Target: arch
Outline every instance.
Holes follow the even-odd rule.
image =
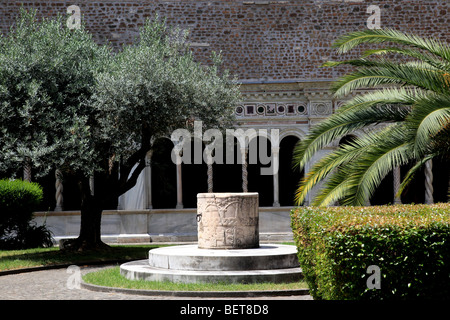
[[[440,202],[445,202],[449,201],[448,196],[450,188],[450,161],[440,158],[433,158],[433,186],[434,190],[433,195],[435,203]]]
[[[373,194],[370,198],[368,204],[373,205],[377,205],[394,204],[394,176],[392,171],[386,175],[378,186]],[[339,147],[349,144],[360,136],[357,134],[350,134],[341,138],[339,142]]]
[[[238,160],[239,154],[239,148],[238,143],[236,139],[233,140],[233,146],[227,146],[224,138],[223,144],[224,156],[223,163],[214,163],[212,167],[213,169],[213,192],[242,192],[242,166]],[[227,163],[226,158],[228,152],[233,152],[233,159]]]
[[[173,147],[173,142],[168,137],[163,137],[155,140],[153,146],[153,152],[151,160],[152,172],[151,180],[152,190],[152,204],[154,209],[171,208],[175,208],[176,204],[176,166],[172,161],[171,154]]]
[[[197,194],[207,192],[208,188],[207,181],[207,164],[203,160],[203,156],[200,163],[194,163],[194,144],[198,138],[192,138],[191,145],[191,164],[181,163],[182,168],[181,172],[182,176],[182,190],[183,208],[197,208]],[[205,144],[201,140],[202,150],[202,157],[205,146]]]
[[[280,142],[285,138],[289,136],[293,136],[299,138],[297,139],[302,140],[306,135],[306,133],[302,130],[298,128],[290,128],[281,130],[279,137],[280,141]]]
[[[251,128],[243,128],[234,131],[234,135],[239,147],[242,148],[244,147],[249,148],[250,144],[254,146],[259,143],[254,141],[260,137],[266,138],[269,142],[275,146],[279,144],[280,138],[280,132],[279,128],[261,128],[257,129]],[[273,144],[272,138],[278,139]],[[278,130],[278,132],[272,132],[272,130]],[[243,136],[239,136],[239,132],[241,132]],[[245,147],[243,144],[245,138]],[[243,131],[237,131],[241,129]]]
[[[272,153],[271,148],[272,145],[269,138],[263,135],[259,135],[256,139],[253,139],[250,143],[254,144],[253,149],[249,149],[254,151],[252,152],[257,152],[258,156],[255,164],[249,161],[248,166],[248,192],[259,192],[259,205],[263,207],[272,206],[273,202],[273,176],[269,175],[261,174],[261,169],[268,168],[273,164],[270,162],[266,164],[266,163],[261,162],[260,152],[261,154],[261,146],[267,146],[267,149],[262,151],[267,152],[267,156],[270,157]],[[248,158],[250,159],[250,155]]]
[[[294,206],[295,202],[294,201],[295,195],[298,185],[300,181],[304,175],[304,171],[299,171],[298,169],[294,169],[292,160],[295,147],[300,140],[300,134],[294,135],[284,135],[280,143],[279,160],[279,200],[280,206]]]

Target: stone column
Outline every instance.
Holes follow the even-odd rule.
[[[397,195],[401,182],[401,180],[400,167],[396,167],[393,171],[393,184],[394,200],[394,204],[402,204],[400,194],[398,197]]]
[[[118,201],[117,210],[123,210],[123,195],[119,195],[121,196],[118,196]],[[120,180],[120,172],[121,166],[120,168],[120,164],[119,162],[118,168],[118,172],[117,179]]]
[[[26,181],[31,182],[32,178],[31,180],[31,165],[27,164],[26,164],[23,169],[23,180]]]
[[[433,179],[432,164],[432,160],[428,160],[425,164],[425,203],[428,204],[432,204],[434,203],[433,194]]]
[[[93,197],[94,195],[95,183],[94,176],[93,174],[91,177],[90,175],[89,181],[90,193]]]
[[[212,163],[208,163],[207,166],[208,188],[208,193],[212,193],[213,191],[213,172]]]
[[[247,192],[248,192],[248,172],[247,168],[248,164],[247,162],[248,150],[247,148],[241,148],[240,151],[241,151],[242,167],[242,189],[244,193]]]
[[[63,211],[63,189],[62,174],[60,170],[58,168],[55,172],[55,176],[56,180],[55,184],[56,192],[55,199],[56,197],[56,206],[54,210],[55,211]]]
[[[153,151],[151,150],[147,152],[145,159],[145,164],[146,166],[144,170],[144,178],[145,198],[145,208],[148,209],[152,209],[152,196],[151,165],[151,159]]]
[[[279,197],[279,175],[278,170],[276,170],[273,175],[273,184],[274,200],[273,205],[274,207],[278,207],[280,206]],[[275,148],[272,148],[272,155],[273,167],[277,169],[278,169],[279,163],[279,147]]]
[[[177,164],[176,165],[176,174],[177,194],[177,200],[176,209],[181,209],[183,208],[182,189],[182,172],[181,161]]]

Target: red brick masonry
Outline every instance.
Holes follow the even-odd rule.
[[[98,42],[108,40],[117,45],[132,41],[146,17],[153,17],[155,12],[168,18],[169,23],[190,30],[190,41],[197,58],[201,61],[208,63],[211,51],[222,51],[226,67],[242,80],[256,81],[315,80],[336,79],[345,69],[319,68],[324,61],[337,58],[330,45],[337,37],[350,31],[367,28],[367,21],[374,14],[368,11],[368,6],[375,5],[380,9],[380,27],[385,28],[394,28],[404,31],[415,32],[422,36],[439,38],[446,41],[450,38],[449,8],[450,0],[414,1],[388,0],[384,1],[332,0],[250,1],[226,0],[206,1],[184,0],[156,1],[146,0],[104,1],[82,0],[1,0],[0,7],[0,31],[4,33],[8,31],[22,4],[27,8],[36,8],[40,15],[53,16],[58,13],[65,14],[69,5],[75,5],[80,8],[82,19]]]

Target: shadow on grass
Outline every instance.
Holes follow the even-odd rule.
[[[140,259],[144,259],[148,258],[148,250],[163,246],[161,245],[132,245],[130,246],[111,246],[110,250],[103,251],[81,252],[67,252],[55,247],[51,248],[32,249],[24,250],[4,250],[0,251],[0,271],[34,267],[79,264],[97,264],[116,261],[121,262]]]

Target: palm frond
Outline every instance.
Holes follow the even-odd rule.
[[[350,145],[346,145],[326,156],[321,159],[313,165],[305,176],[301,181],[295,195],[295,201],[299,206],[305,200],[307,195],[313,188],[316,185],[321,181],[325,179],[332,171],[346,163],[350,162],[360,154],[360,153],[365,152],[365,148],[354,148]]]
[[[409,131],[402,125],[392,125],[378,132],[371,132],[362,137],[355,140],[352,145],[345,148],[344,153],[352,150],[356,156],[350,161],[341,164],[337,171],[341,171],[330,176],[329,180],[325,182],[321,192],[317,195],[316,204],[321,205],[326,205],[323,199],[343,200],[342,204],[351,205],[364,205],[370,195],[374,193],[375,189],[381,182],[386,175],[396,167],[408,162],[413,157],[412,144],[408,142]],[[348,189],[345,198],[341,195],[335,193],[341,189],[336,186],[342,186],[346,185]]]
[[[377,67],[364,67],[360,68],[354,72],[344,76],[332,85],[332,89],[338,97],[346,96],[353,91],[362,88],[379,88],[386,85],[412,86],[426,90],[430,90],[436,92],[444,92],[448,91],[448,81],[443,72],[425,63],[417,62],[410,62],[402,64],[384,61],[379,63]]]
[[[431,112],[425,117],[423,119],[418,127],[415,142],[415,149],[417,153],[422,154],[426,151],[428,146],[430,146],[432,141],[440,131],[450,123],[450,107],[444,107],[435,110]]]
[[[428,155],[418,160],[416,163],[407,173],[400,185],[399,188],[398,192],[396,196],[399,196],[414,178],[416,173],[418,172],[427,161],[433,159],[434,155]]]
[[[359,167],[355,170],[358,183],[353,193],[352,191],[351,203],[354,205],[364,205],[368,195],[372,195],[385,177],[390,172],[395,168],[400,166],[408,162],[414,158],[411,151],[412,147],[410,143],[406,142],[398,145],[379,147],[365,155],[364,158],[358,161]]]
[[[357,67],[355,71],[344,76],[333,84],[331,88],[337,98],[343,98],[357,90],[364,89],[364,94],[350,99],[334,114],[313,127],[307,137],[296,146],[294,153],[294,165],[304,169],[317,152],[343,136],[363,128],[378,128],[377,124],[387,124],[386,128],[369,132],[359,137],[350,144],[329,154],[314,164],[299,185],[296,195],[297,202],[305,200],[307,194],[321,182],[321,188],[313,201],[313,205],[330,205],[337,201],[344,205],[364,205],[387,174],[395,168],[411,162],[416,163],[402,183],[401,190],[406,186],[423,163],[436,156],[440,156],[444,159],[450,159],[450,46],[436,39],[428,39],[390,29],[378,29],[353,32],[339,39],[334,45],[340,53],[345,53],[362,44],[372,44],[393,43],[397,45],[367,51],[358,59],[326,62],[323,67],[332,67],[347,65]],[[387,60],[393,53],[396,58],[399,54],[403,60]]]
[[[398,54],[411,57],[426,63],[434,67],[434,68],[446,71],[450,71],[450,63],[442,59],[438,58],[433,55],[423,51],[415,49],[408,48],[390,47],[386,47],[388,48],[374,49],[365,51],[362,57],[365,61],[370,56],[375,55],[379,55]]]
[[[356,99],[355,102],[360,105],[358,109],[354,104],[351,105],[355,108],[350,112],[343,112],[335,113],[312,128],[308,136],[295,147],[293,158],[294,166],[303,169],[308,162],[317,151],[333,142],[335,140],[364,127],[386,122],[394,122],[402,120],[407,115],[407,111],[403,108],[396,108],[391,105],[392,100],[387,100],[388,104],[381,104],[381,99],[377,100],[380,96],[374,95],[365,99]]]
[[[389,29],[367,29],[369,30],[358,31],[345,35],[335,42],[333,46],[337,48],[339,53],[345,53],[364,43],[375,43],[379,44],[387,42],[391,42],[403,45],[409,46],[427,51],[449,62],[450,62],[450,46],[436,39],[431,39],[423,38],[413,34],[404,33],[397,30]]]
[[[351,174],[347,174],[342,171],[339,171],[334,174],[327,183],[326,187],[320,190],[316,197],[314,199],[312,203],[313,206],[329,206],[334,204],[339,201],[347,198],[352,195],[350,192],[351,188],[354,184],[353,178]]]
[[[334,67],[346,64],[359,67],[365,66],[366,67],[373,67],[377,66],[377,62],[366,59],[352,59],[354,60],[334,61],[328,61],[322,64],[322,67]]]
[[[362,95],[358,95],[344,103],[335,113],[351,112],[349,111],[355,112],[356,110],[369,108],[378,105],[391,105],[394,109],[396,105],[403,116],[406,109],[403,107],[411,105],[415,101],[417,96],[425,96],[428,94],[416,88],[403,87],[399,88],[391,87],[393,88],[384,88]]]

